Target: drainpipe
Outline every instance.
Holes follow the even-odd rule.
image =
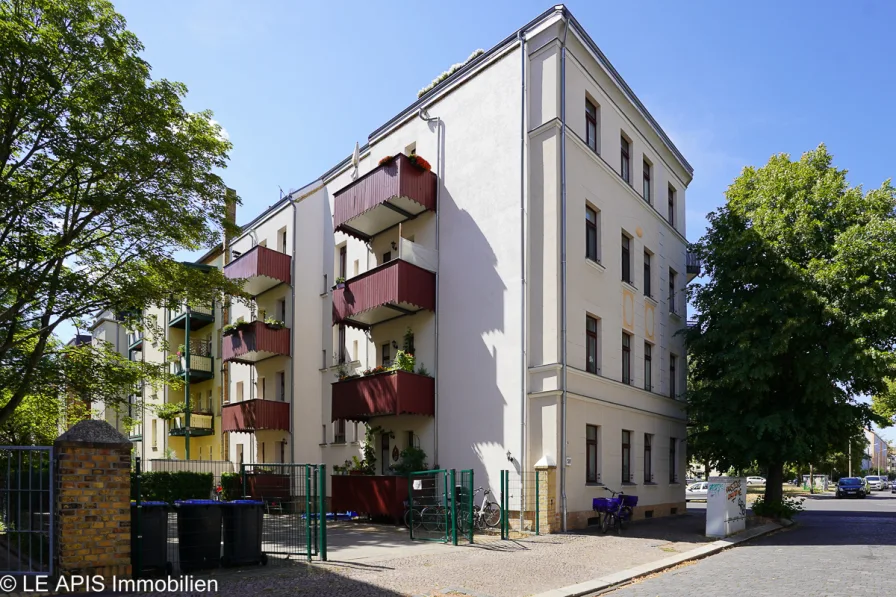
[[[429,117],[426,109],[421,107],[417,115],[427,123],[435,122],[437,129],[437,149],[436,170],[438,177],[436,203],[436,223],[435,240],[437,256],[435,287],[435,349],[434,354],[435,368],[434,413],[434,438],[433,463],[438,466],[439,460],[438,452],[439,446],[439,381],[440,377],[439,370],[439,298],[440,276],[440,215],[441,209],[440,202],[441,188],[443,183],[442,179],[441,164],[442,151],[441,144],[441,133],[442,123],[440,117]]]
[[[184,411],[185,437],[185,457],[188,462],[190,459],[190,427],[191,419],[190,386],[191,357],[190,344],[191,309],[188,303],[186,304],[185,321],[185,405]]]
[[[296,264],[297,228],[297,204],[291,195],[290,201],[293,211],[293,222],[291,274],[291,297],[290,308],[292,321],[290,328],[290,405],[289,434],[291,462],[295,462],[294,422],[293,420],[295,409],[295,326],[296,322],[295,293],[296,279],[295,272]]]
[[[520,457],[521,475],[525,469],[525,465],[528,461],[527,454],[527,408],[528,404],[527,387],[528,366],[527,351],[527,279],[526,275],[527,259],[527,244],[526,235],[527,229],[526,196],[525,192],[526,184],[526,155],[525,150],[527,130],[526,111],[526,47],[525,30],[520,30],[519,35],[521,59],[520,63],[521,85],[520,155],[520,220],[521,226],[520,233],[521,285],[521,312],[520,316],[521,326],[521,404],[520,423],[521,453]],[[521,505],[526,504],[526,483],[521,483],[520,529],[523,529],[525,508]]]
[[[561,418],[561,455],[560,462],[561,506],[561,530],[567,532],[567,522],[568,508],[566,487],[567,483],[567,408],[568,396],[567,375],[568,371],[567,362],[567,192],[566,169],[566,87],[565,83],[566,65],[566,44],[569,26],[569,16],[565,14],[566,23],[563,40],[561,45],[560,92],[561,146],[560,150],[561,168],[561,231],[560,235],[561,257],[561,372],[562,381]]]

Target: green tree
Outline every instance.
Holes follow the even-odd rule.
[[[226,280],[219,271],[205,272],[191,269],[173,259],[176,251],[195,250],[216,244],[225,214],[225,187],[217,171],[225,167],[230,144],[208,112],[191,113],[181,104],[187,88],[181,83],[151,79],[150,66],[140,56],[144,46],[126,27],[125,21],[106,0],[0,0],[0,386],[10,393],[0,410],[0,425],[9,419],[28,394],[58,375],[62,351],[52,347],[53,333],[62,322],[83,319],[102,309],[133,313],[143,307],[187,300],[202,301],[239,292],[237,285]],[[123,381],[121,362],[94,354],[93,367],[110,367],[109,380]],[[123,387],[108,387],[108,393],[121,396]]]
[[[889,181],[869,192],[848,185],[845,171],[833,168],[831,156],[823,145],[795,160],[776,154],[761,168],[746,167],[727,191],[725,205],[709,215],[709,230],[694,248],[703,262],[707,282],[690,289],[690,297],[698,312],[695,325],[684,332],[697,383],[689,391],[688,405],[701,443],[722,466],[745,469],[754,461],[767,470],[766,500],[781,500],[783,464],[818,462],[847,445],[859,429],[881,418],[857,398],[884,392],[886,379],[895,377],[893,348],[896,335],[896,194]]]

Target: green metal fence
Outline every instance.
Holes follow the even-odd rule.
[[[520,473],[516,471],[503,470],[500,474],[499,482],[500,486],[498,493],[501,516],[500,530],[502,539],[509,539],[512,533],[540,535],[546,527],[549,514],[547,500],[547,471],[524,471]]]
[[[458,471],[442,469],[438,470],[413,472],[409,476],[409,485],[408,508],[405,520],[409,528],[411,539],[422,541],[451,542],[456,546],[461,539],[473,543],[474,520],[473,503],[473,470]]]

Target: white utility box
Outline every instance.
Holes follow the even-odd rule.
[[[747,489],[746,478],[738,477],[709,477],[707,492],[706,537],[724,538],[744,530],[746,521],[746,501]]]

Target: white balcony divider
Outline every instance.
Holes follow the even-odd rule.
[[[429,271],[437,273],[438,251],[427,248],[422,245],[400,237],[399,250],[399,258],[407,262]]]

